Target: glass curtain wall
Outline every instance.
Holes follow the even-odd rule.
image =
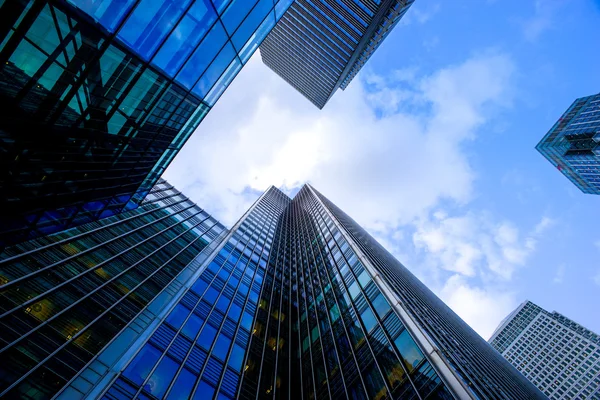
[[[214,0],[106,0],[82,1],[15,0],[0,2],[0,183],[0,246],[33,238],[106,217],[137,207],[180,149],[287,8],[292,0]]]
[[[207,213],[165,182],[161,180],[138,209],[7,248],[0,257],[0,398],[38,399],[50,398],[59,391],[155,298],[188,268],[193,260],[226,232],[225,228]]]

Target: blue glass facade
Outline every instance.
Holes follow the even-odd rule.
[[[600,194],[600,94],[577,99],[538,144],[535,148],[582,191],[589,194]]]
[[[226,229],[213,218],[164,181],[160,181],[137,209],[7,248],[0,257],[0,398],[39,399],[50,398],[62,390],[81,371],[87,380],[75,382],[67,397],[71,399],[84,396],[102,377],[101,373],[122,354],[135,339],[151,327],[151,322],[178,293],[194,274],[227,233]],[[95,357],[104,349],[101,357]]]
[[[221,245],[206,261],[178,298],[173,301],[157,323],[133,344],[128,352],[105,373],[105,378],[90,393],[90,397],[107,399],[263,399],[267,398],[310,399],[431,399],[488,398],[492,399],[543,398],[545,397],[402,266],[381,249],[372,250],[374,239],[359,236],[364,231],[311,187],[306,185],[293,200],[274,188],[268,189],[232,229]],[[69,399],[82,373],[61,396]]]
[[[296,0],[285,15],[261,45],[261,55],[264,63],[318,107],[322,108],[339,88],[345,89],[350,82],[393,28],[408,10],[414,0]]]
[[[186,141],[288,7],[291,0],[177,0],[89,0],[49,1],[16,0],[0,2],[0,140],[0,246],[44,235],[103,218],[137,207]]]

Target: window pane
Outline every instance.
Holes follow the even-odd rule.
[[[203,328],[202,332],[198,338],[197,343],[201,346],[208,350],[212,344],[213,341],[217,333],[216,329],[211,326],[207,324]]]
[[[193,340],[196,336],[199,331],[203,321],[201,318],[194,314],[189,318],[189,319],[184,326],[182,330],[182,333],[186,335],[192,339]]]
[[[118,36],[140,54],[143,58],[148,59],[152,56],[167,35],[173,28],[175,23],[183,13],[190,3],[191,0],[142,0],[120,30]]]
[[[236,53],[232,45],[228,42],[215,59],[208,69],[204,73],[196,85],[193,90],[197,95],[203,98],[207,95],[209,91],[237,54]]]
[[[216,19],[216,14],[210,5],[209,0],[197,0],[182,20],[173,31],[160,49],[153,61],[158,66],[171,76],[175,75],[179,69],[204,36]]]
[[[217,22],[201,43],[187,62],[177,76],[177,80],[182,84],[189,89],[193,87],[199,77],[203,73],[226,42],[227,36],[223,28],[221,23]]]
[[[94,1],[84,0],[67,0],[88,14],[110,31],[113,32],[134,3],[136,0],[98,0]]]
[[[234,0],[222,16],[222,21],[227,31],[231,36],[237,28],[242,22],[248,13],[256,3],[256,0]],[[268,0],[272,7],[272,0]]]
[[[166,319],[167,322],[177,329],[181,326],[183,322],[191,311],[187,308],[180,304],[177,304],[176,306]]]
[[[162,360],[144,387],[145,390],[160,398],[164,396],[165,392],[179,368],[179,364],[167,356]]]
[[[229,361],[229,366],[239,372],[241,371],[242,365],[244,358],[245,352],[243,348],[236,344],[233,347]]]
[[[210,106],[214,106],[214,105],[224,91],[229,85],[236,76],[239,71],[240,71],[242,66],[240,60],[236,57],[231,63],[225,72],[224,72],[208,94],[205,99],[205,102]]]
[[[209,384],[202,380],[201,380],[196,389],[193,399],[196,400],[203,400],[210,399],[214,396],[215,388]]]
[[[220,335],[216,342],[215,346],[212,353],[213,355],[214,356],[222,360],[225,360],[227,354],[232,340],[223,335]]]
[[[246,42],[244,46],[239,53],[240,59],[245,64],[255,51],[266,36],[271,30],[275,24],[275,20],[273,12],[270,12],[259,27]],[[234,45],[238,48],[239,44],[236,40],[243,44],[242,30],[240,31],[239,36],[237,34],[234,38]]]
[[[406,329],[405,329],[394,342],[402,357],[410,373],[414,368],[424,357],[421,351],[416,344]]]
[[[161,354],[159,350],[150,344],[146,344],[142,350],[137,355],[124,372],[123,375],[128,378],[133,382],[139,385],[141,385],[159,358]]]
[[[361,318],[366,328],[367,332],[371,331],[376,325],[377,323],[376,319],[373,313],[370,308],[366,308],[361,314]]]
[[[180,374],[174,384],[167,398],[167,399],[172,400],[183,400],[188,399],[197,378],[196,376],[185,368],[183,368]]]
[[[244,21],[236,32],[232,39],[234,44],[237,49],[241,49],[251,36],[258,28],[269,12],[273,8],[273,4],[272,0],[260,0],[259,2]]]
[[[380,318],[383,318],[387,313],[390,309],[390,307],[388,303],[381,293],[373,300],[373,305],[376,311]]]

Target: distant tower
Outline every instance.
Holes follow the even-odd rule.
[[[260,46],[260,52],[264,63],[319,108],[322,108],[339,88],[344,90],[385,38],[411,6],[414,0],[296,0]]]
[[[499,326],[490,339],[491,345],[543,392],[551,399],[600,399],[600,336],[592,332],[557,312],[549,312],[527,300],[511,313]]]
[[[600,194],[600,94],[577,99],[538,144],[535,148],[580,189],[585,193],[592,194]]]

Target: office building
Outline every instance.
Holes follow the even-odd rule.
[[[260,46],[260,52],[264,63],[320,109],[324,106],[338,88],[345,89],[350,82],[410,7],[414,0],[296,0]]]
[[[577,99],[538,144],[535,148],[582,191],[589,194],[600,194],[600,93],[595,95]]]
[[[229,232],[162,181],[139,209],[6,249],[0,264],[1,338],[0,395],[10,398],[111,399],[143,398],[246,399],[278,398],[427,399],[545,399],[538,390],[346,214],[308,184],[292,199],[273,187],[267,190]]]
[[[543,392],[551,399],[600,399],[600,336],[555,311],[549,312],[527,300],[503,320],[490,339],[491,345]]]
[[[228,231],[223,226],[164,181],[160,181],[137,209],[7,248],[0,256],[0,398],[37,399],[50,398],[58,392],[90,362],[90,370],[101,370],[109,357],[117,357],[129,344],[148,329],[148,325],[185,285]],[[92,380],[93,372],[87,371],[84,376]],[[104,357],[94,358],[105,347]]]
[[[242,1],[202,0],[13,0],[0,3],[0,246],[33,238],[106,217],[137,207],[177,153],[286,9],[292,0],[248,0]]]

